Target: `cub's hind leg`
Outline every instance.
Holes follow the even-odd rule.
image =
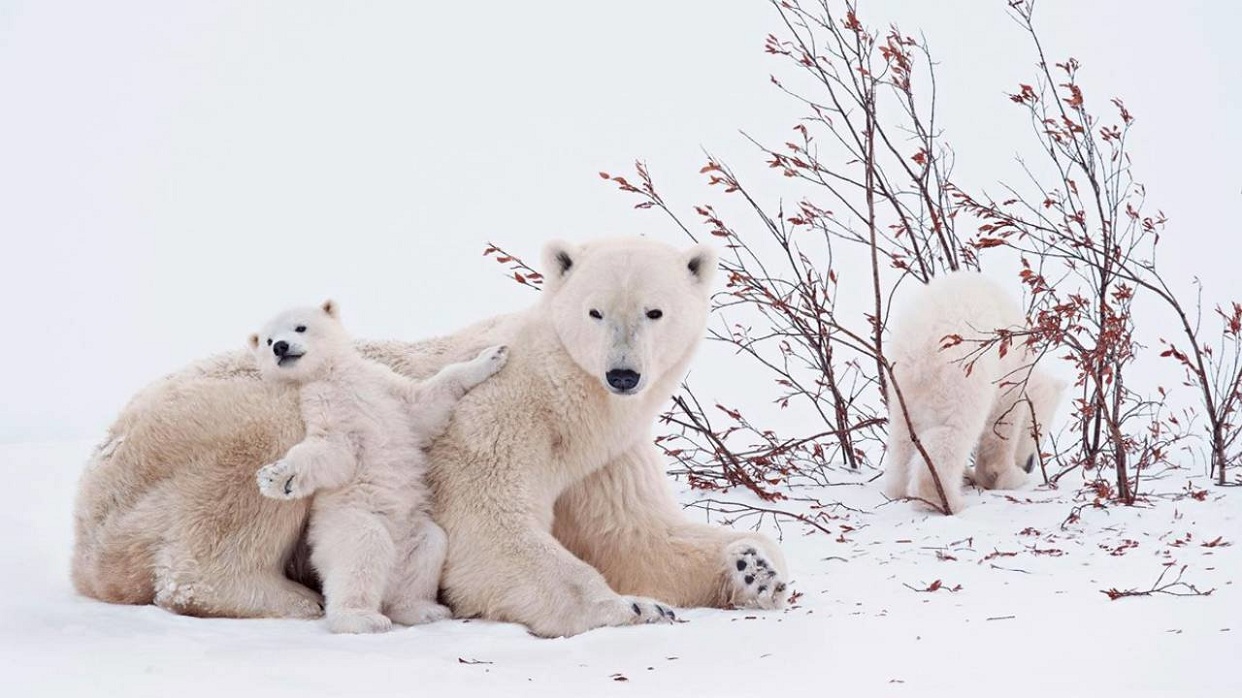
[[[450,610],[437,602],[437,593],[447,551],[447,538],[445,532],[426,515],[408,525],[408,529],[396,539],[396,561],[385,597],[384,612],[394,622],[404,625],[416,625],[441,620],[451,616]]]

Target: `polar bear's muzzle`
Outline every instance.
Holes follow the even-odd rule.
[[[304,350],[290,345],[288,342],[282,340],[274,343],[272,347],[273,353],[277,359],[277,365],[281,367],[290,366],[294,364],[305,354]]]
[[[641,382],[641,374],[631,369],[611,369],[606,372],[605,377],[606,384],[613,393],[621,395],[629,395],[637,392]]]
[[[287,354],[277,359],[277,365],[281,367],[289,367],[296,363],[304,354]]]

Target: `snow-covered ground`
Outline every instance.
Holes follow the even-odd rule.
[[[1242,656],[1242,604],[1235,579],[1242,568],[1242,528],[1235,491],[1214,489],[1201,479],[1172,472],[1153,486],[1167,495],[1138,508],[1082,508],[1080,521],[1061,526],[1079,501],[1070,490],[972,495],[973,506],[955,519],[922,513],[906,503],[885,504],[873,484],[842,485],[819,494],[845,503],[830,535],[784,525],[784,542],[800,596],[783,612],[684,611],[679,625],[597,630],[572,639],[538,640],[514,625],[458,620],[368,637],[333,636],[315,622],[207,620],[174,616],[153,607],[110,606],[74,596],[66,574],[71,542],[70,512],[78,473],[90,445],[84,442],[0,446],[2,560],[0,609],[0,693],[6,696],[289,695],[723,696],[786,695],[1048,695],[1242,695],[1242,677],[1234,663]],[[1166,564],[1186,565],[1184,580],[1211,596],[1152,596],[1109,600],[1104,590],[1150,589]]]

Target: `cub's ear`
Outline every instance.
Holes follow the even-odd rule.
[[[564,281],[573,270],[580,254],[580,248],[560,240],[552,240],[545,245],[542,252],[542,267],[547,290],[554,290]]]
[[[251,333],[248,338],[248,344],[251,349],[257,349],[259,345],[260,340],[260,336],[256,333]]]
[[[716,272],[719,258],[717,250],[712,246],[705,244],[697,244],[685,252],[682,257],[683,263],[690,273],[696,284],[709,286]]]
[[[322,311],[330,317],[335,319],[339,319],[339,307],[333,300],[329,299],[330,300],[325,300],[321,306]]]

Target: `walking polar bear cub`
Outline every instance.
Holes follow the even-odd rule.
[[[508,366],[461,399],[445,433],[428,452],[434,516],[449,541],[441,592],[456,614],[523,623],[540,636],[573,635],[596,627],[669,621],[667,606],[778,607],[787,600],[787,569],[779,548],[762,535],[688,521],[672,496],[650,429],[684,374],[705,328],[716,257],[705,245],[682,250],[636,237],[574,245],[553,242],[544,251],[545,289],[532,309],[482,322],[445,338],[413,344],[397,342],[362,343],[361,353],[411,378],[424,378],[493,344],[510,346]],[[249,356],[240,351],[192,366],[145,389],[122,412],[82,478],[77,508],[73,578],[81,593],[113,602],[151,603],[160,584],[193,582],[196,593],[164,604],[173,611],[195,615],[314,617],[320,613],[316,593],[285,576],[306,580],[301,533],[307,518],[307,500],[275,501],[259,495],[253,475],[304,437],[295,390],[261,381]]]
[[[249,340],[260,372],[267,380],[297,386],[306,436],[278,461],[260,468],[256,475],[261,494],[279,501],[314,496],[307,536],[312,564],[323,582],[328,629],[346,633],[383,632],[395,622],[410,626],[447,618],[450,610],[435,601],[446,552],[446,534],[430,519],[430,497],[425,483],[426,459],[422,450],[444,431],[456,404],[463,395],[501,369],[507,358],[506,346],[486,348],[475,360],[447,366],[424,382],[414,382],[382,364],[361,358],[339,320],[337,306],[330,300],[318,308],[299,308],[282,312]]]
[[[1019,339],[1002,355],[995,345],[982,352],[978,340],[989,339],[997,329],[1019,330],[1026,320],[1016,301],[999,285],[974,272],[957,272],[931,280],[901,313],[885,349],[915,431],[936,468],[952,513],[965,508],[960,486],[965,475],[986,489],[1012,489],[1022,485],[1038,456],[1031,421],[1032,413],[1040,435],[1051,421],[1066,383],[1033,367],[1034,358]],[[934,503],[941,501],[931,476],[915,446],[895,395],[890,387],[888,465],[883,477],[883,490],[889,498],[916,497]],[[976,458],[973,472],[967,473],[967,462],[973,449]],[[956,344],[945,340],[953,334],[965,340]]]

